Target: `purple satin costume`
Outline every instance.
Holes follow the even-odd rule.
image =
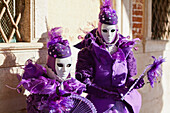
[[[136,63],[132,50],[131,50],[135,44],[134,41],[128,41],[126,38],[119,34],[117,34],[117,38],[119,35],[119,39],[116,44],[117,48],[117,51],[112,54],[105,50],[106,46],[98,39],[96,28],[92,32],[87,35],[83,41],[76,45],[74,46],[78,48],[83,48],[78,54],[78,60],[76,66],[76,78],[80,81],[86,84],[87,84],[87,91],[88,95],[87,98],[93,103],[96,108],[98,113],[102,113],[109,109],[110,109],[110,113],[139,113],[141,105],[141,96],[136,89],[134,89],[127,95],[123,101],[119,98],[127,92],[129,88],[134,82],[135,81],[131,78],[137,74]]]

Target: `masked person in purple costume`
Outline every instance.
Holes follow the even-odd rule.
[[[76,78],[80,81],[86,84],[87,91],[88,95],[87,98],[93,103],[96,108],[98,113],[104,113],[102,112],[111,113],[139,113],[141,105],[141,96],[136,89],[141,88],[144,84],[143,78],[136,84],[134,89],[121,101],[121,97],[128,91],[130,87],[135,81],[132,77],[137,74],[136,64],[136,60],[133,54],[132,49],[136,43],[137,39],[129,40],[116,32],[119,30],[117,28],[118,18],[116,14],[116,11],[112,9],[110,0],[106,0],[103,4],[100,10],[98,28],[93,30],[85,36],[85,39],[81,42],[74,46],[82,50],[78,53],[78,58],[76,68]]]
[[[30,113],[61,113],[68,112],[73,106],[73,100],[69,99],[68,97],[72,94],[76,94],[80,95],[85,88],[85,85],[81,83],[75,79],[70,77],[71,63],[72,65],[71,58],[71,49],[70,49],[68,41],[62,39],[61,32],[60,28],[54,28],[47,34],[49,34],[50,40],[47,45],[48,49],[48,58],[46,66],[45,67],[47,68],[42,67],[41,65],[35,64],[30,60],[28,60],[26,65],[24,68],[24,72],[20,82],[18,86],[18,90],[19,90],[21,85],[29,92],[29,96],[27,98],[27,112]]]

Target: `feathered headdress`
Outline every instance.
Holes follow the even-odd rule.
[[[49,40],[48,44],[47,42],[48,53],[47,66],[50,68],[56,73],[55,68],[55,59],[58,58],[63,58],[70,57],[71,55],[71,50],[69,46],[69,42],[67,40],[63,40],[61,35],[62,31],[61,27],[56,27],[52,29],[48,32]]]
[[[50,29],[52,30],[48,32],[49,40],[48,45],[47,43],[48,51],[48,55],[55,58],[65,58],[71,56],[71,50],[69,46],[69,44],[67,40],[63,40],[61,34],[62,32],[61,27],[56,27],[52,29]]]
[[[113,8],[112,10],[112,4],[110,0],[103,0],[102,2],[102,6],[100,7],[99,20],[101,23],[112,25],[116,25],[118,22],[118,18],[116,14],[116,12]]]

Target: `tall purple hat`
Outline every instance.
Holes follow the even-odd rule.
[[[55,73],[55,59],[58,58],[65,58],[71,56],[71,50],[69,46],[69,42],[67,40],[63,40],[61,35],[62,29],[61,31],[61,27],[56,27],[52,29],[50,29],[52,30],[48,32],[49,40],[48,45],[47,43],[48,53],[47,66],[50,67]]]
[[[118,22],[118,18],[116,14],[116,12],[113,8],[112,10],[112,4],[110,0],[103,0],[102,3],[103,3],[101,7],[100,6],[99,20],[100,22],[105,24],[112,25],[116,25]]]

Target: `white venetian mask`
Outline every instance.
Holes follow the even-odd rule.
[[[71,70],[71,67],[72,61],[71,57],[66,57],[68,58],[56,58],[55,63],[55,70],[57,74],[57,76],[58,76],[63,79],[65,80],[68,76]]]
[[[117,32],[116,25],[112,25],[102,24],[101,27],[101,34],[105,42],[110,44],[111,43],[115,40]]]

